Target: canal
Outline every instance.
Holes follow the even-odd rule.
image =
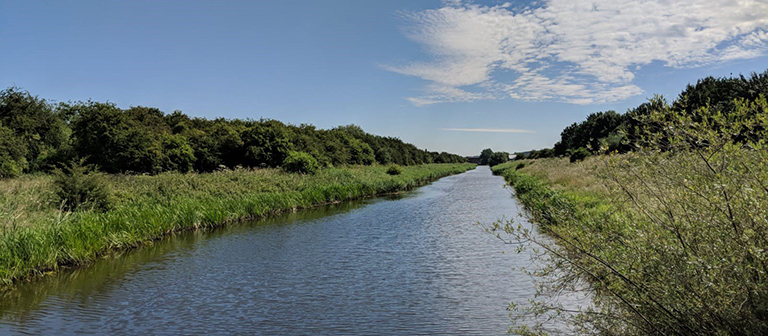
[[[141,248],[105,258],[89,266],[57,273],[0,295],[0,334],[282,334],[376,334],[503,335],[511,325],[506,308],[511,301],[521,302],[534,296],[532,279],[515,268],[531,264],[526,253],[519,254],[485,231],[477,223],[490,223],[501,218],[519,218],[520,210],[501,177],[493,176],[488,168],[483,166],[463,174],[447,177],[410,193],[333,205],[209,231],[180,234]]]

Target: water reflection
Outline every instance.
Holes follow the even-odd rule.
[[[462,334],[505,334],[510,324],[506,310],[509,301],[534,297],[532,279],[513,268],[530,264],[529,256],[507,253],[512,251],[476,225],[477,221],[488,223],[502,217],[516,217],[519,211],[500,177],[492,176],[486,166],[464,174],[448,177],[410,193],[329,206],[211,231],[182,234],[118,256],[111,256],[88,267],[67,271],[4,293],[0,305],[0,334],[241,334]]]

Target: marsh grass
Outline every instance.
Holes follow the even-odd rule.
[[[103,181],[115,200],[109,211],[90,210],[67,212],[55,199],[53,182],[51,176],[30,176],[0,181],[0,210],[3,214],[0,230],[0,287],[11,285],[16,280],[37,276],[60,267],[87,263],[110,250],[137,246],[174,232],[222,225],[239,220],[258,217],[352,199],[408,190],[445,176],[462,172],[474,168],[473,164],[431,164],[404,167],[401,175],[394,176],[388,175],[384,166],[357,166],[323,169],[313,175],[291,174],[278,169],[247,169],[227,170],[206,174],[163,173],[155,176],[107,175]]]
[[[545,267],[534,275],[539,279],[537,289],[542,296],[585,288],[592,294],[593,306],[579,311],[569,311],[557,303],[539,302],[515,307],[514,316],[565,318],[582,333],[609,335],[768,335],[768,163],[768,143],[763,136],[736,142],[731,135],[768,130],[767,104],[764,99],[754,103],[738,103],[734,113],[713,115],[713,127],[694,122],[688,116],[664,110],[650,117],[664,118],[665,132],[646,140],[658,146],[628,154],[596,157],[573,163],[560,159],[532,160],[519,169],[520,162],[512,162],[493,170],[508,180],[530,217],[555,243],[537,237],[518,223],[498,222],[490,230],[505,234],[505,241],[539,250],[535,257],[545,261]],[[546,331],[544,326],[520,327],[518,332],[526,334]]]
[[[553,189],[563,189],[576,190],[583,192],[598,194],[607,192],[605,185],[596,174],[597,170],[603,165],[602,157],[596,156],[590,157],[581,162],[575,163],[571,163],[568,158],[549,158],[529,160],[522,160],[512,161],[492,167],[494,174],[500,175],[509,169],[549,181]]]

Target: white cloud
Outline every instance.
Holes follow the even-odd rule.
[[[532,134],[536,131],[517,129],[503,129],[481,128],[440,128],[440,130],[449,131],[475,132],[480,132],[503,133],[527,133]]]
[[[420,97],[415,97],[405,98],[418,107],[443,102],[469,102],[486,99],[494,99],[493,95],[483,92],[468,92],[457,87],[448,85],[433,84],[426,87],[426,94]]]
[[[538,8],[513,8],[507,4],[499,6],[484,6],[447,0],[441,8],[404,14],[413,23],[406,32],[408,37],[421,44],[431,56],[431,61],[384,67],[390,71],[422,78],[431,82],[422,96],[407,98],[415,105],[425,105],[443,102],[465,102],[506,97],[527,101],[559,101],[582,104],[618,101],[644,92],[633,81],[641,66],[657,61],[671,67],[694,67],[716,62],[759,57],[768,54],[768,0],[546,0]]]

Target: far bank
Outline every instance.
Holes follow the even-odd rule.
[[[53,178],[49,176],[26,176],[0,182],[0,211],[4,215],[0,221],[0,287],[5,287],[21,279],[39,276],[62,267],[85,264],[111,250],[135,247],[175,232],[222,225],[240,220],[261,217],[329,203],[409,190],[445,176],[464,172],[476,166],[472,164],[427,164],[403,167],[401,174],[389,175],[385,166],[355,166],[323,169],[314,175],[290,174],[278,169],[230,170],[205,174],[166,173],[153,176],[105,175],[105,183],[111,195],[113,205],[107,210],[90,209],[71,212],[63,211],[53,200]]]

